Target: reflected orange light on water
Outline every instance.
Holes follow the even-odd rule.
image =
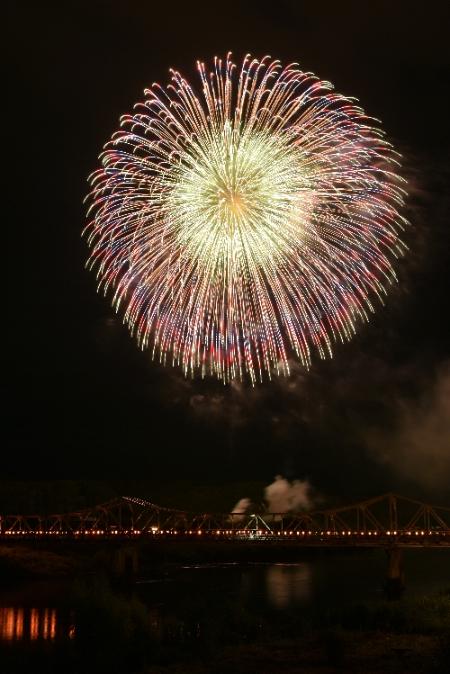
[[[15,638],[18,639],[22,639],[23,637],[24,623],[24,613],[23,609],[19,608],[16,613],[15,626],[14,632],[15,634]]]
[[[57,614],[55,609],[22,608],[6,607],[0,607],[0,640],[4,640],[8,641],[28,639],[32,640],[43,639],[47,640],[56,638],[57,622]]]
[[[0,613],[0,632],[3,638],[9,640],[14,638],[14,631],[15,613],[14,609],[2,609]]]
[[[37,609],[33,608],[32,610],[31,608],[30,627],[30,638],[33,640],[37,639],[39,635],[39,613]]]
[[[285,608],[299,600],[308,599],[312,590],[312,570],[309,564],[305,563],[300,565],[278,564],[274,564],[267,569],[266,576],[266,584],[267,594],[271,604],[278,609]]]

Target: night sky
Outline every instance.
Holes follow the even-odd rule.
[[[13,149],[3,158],[14,196],[3,194],[11,206],[3,217],[5,230],[12,233],[12,245],[6,248],[9,348],[4,352],[11,372],[5,392],[10,405],[2,465],[3,479],[81,478],[148,478],[168,485],[181,479],[209,485],[246,480],[271,481],[276,474],[309,480],[319,494],[343,500],[393,490],[442,502],[450,498],[449,204],[448,152],[450,57],[446,3],[297,2],[293,0],[211,3],[98,2],[81,0],[77,2],[17,2],[8,35],[14,90],[8,96],[10,112],[3,130]],[[337,346],[333,361],[315,361],[309,373],[294,364],[292,377],[252,388],[249,384],[225,386],[213,380],[186,380],[178,370],[161,368],[139,349],[105,298],[96,295],[94,275],[84,269],[87,247],[80,235],[85,222],[83,199],[88,190],[87,175],[96,168],[102,146],[118,126],[118,118],[143,97],[143,89],[156,81],[166,83],[170,66],[195,79],[194,61],[225,54],[230,49],[237,60],[248,52],[300,63],[301,67],[333,82],[338,92],[357,97],[368,114],[381,119],[389,138],[404,157],[403,175],[410,181],[407,216],[412,224],[404,236],[410,252],[398,265],[399,284],[391,290],[387,302],[349,345]]]

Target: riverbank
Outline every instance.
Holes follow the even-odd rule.
[[[337,633],[312,633],[307,637],[296,640],[278,640],[269,644],[247,645],[227,649],[220,653],[220,659],[213,659],[207,662],[186,663],[151,667],[146,670],[146,674],[330,674],[337,672],[375,674],[447,674],[450,657],[449,646],[440,637],[427,635],[394,634],[383,632],[342,631]]]
[[[194,565],[264,563],[296,563],[300,560],[312,560],[332,555],[337,558],[357,556],[369,557],[373,551],[369,549],[323,549],[305,548],[291,544],[263,545],[249,542],[181,541],[150,541],[107,543],[93,540],[71,541],[25,541],[0,544],[0,584],[33,579],[80,576],[96,574],[114,577],[122,576],[125,581],[128,575],[131,582],[137,577],[143,577],[154,573],[155,569],[162,570],[169,566],[184,565]],[[117,557],[121,551],[136,562],[135,568],[128,568],[125,563],[118,575]]]
[[[351,604],[345,607],[304,612],[296,610],[263,614],[231,604],[210,611],[212,619],[188,625],[167,616],[162,626],[152,606],[148,606],[134,593],[117,592],[104,579],[75,582],[60,595],[60,605],[66,612],[53,638],[38,642],[12,640],[0,642],[1,674],[15,674],[32,671],[72,674],[108,674],[112,671],[124,674],[328,674],[339,672],[378,674],[445,674],[450,660],[450,589],[430,596],[393,602],[382,601]]]
[[[15,541],[0,544],[0,581],[58,577],[98,573],[104,575],[116,575],[115,558],[117,552],[132,553],[136,563],[133,573],[134,577],[145,576],[157,569],[173,565],[197,565],[263,563],[297,563],[301,561],[333,557],[337,559],[348,557],[370,558],[377,550],[369,548],[311,548],[291,543],[262,544],[249,541],[231,541],[227,542],[190,540],[148,540],[118,542],[114,541],[100,541],[87,539],[78,541],[55,540]]]

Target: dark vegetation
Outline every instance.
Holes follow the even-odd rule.
[[[239,499],[247,497],[259,504],[263,496],[265,482],[240,482],[228,483],[219,481],[208,484],[192,481],[171,480],[170,489],[156,477],[137,480],[76,480],[26,481],[4,480],[0,482],[0,514],[48,514],[69,512],[96,505],[117,497],[126,495],[139,496],[159,505],[194,511],[230,512]]]

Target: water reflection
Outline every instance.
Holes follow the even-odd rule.
[[[300,565],[293,565],[277,564],[269,566],[266,573],[266,582],[267,598],[272,606],[279,609],[283,609],[309,599],[312,591],[312,570],[310,564],[305,563]]]
[[[56,638],[57,620],[57,613],[55,609],[45,608],[46,609],[35,608],[0,607],[0,639],[5,641],[29,639],[30,640],[36,640],[41,639],[46,640]]]

